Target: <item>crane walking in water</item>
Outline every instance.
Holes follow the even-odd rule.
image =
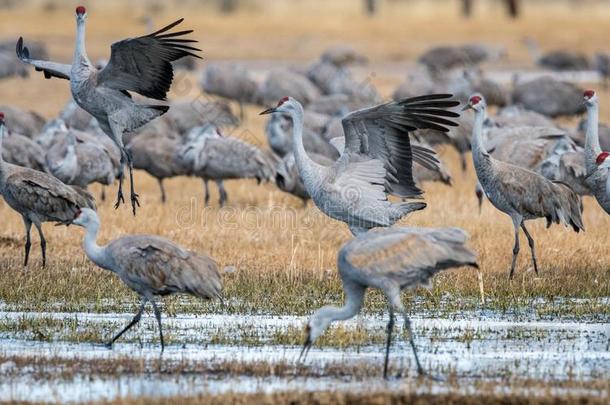
[[[84,227],[86,231],[83,244],[87,257],[99,267],[116,273],[125,284],[139,295],[141,299],[140,309],[131,322],[108,342],[109,349],[119,337],[139,322],[147,302],[151,301],[158,324],[162,352],[165,348],[161,322],[161,313],[154,299],[155,296],[164,296],[176,293],[186,293],[204,299],[220,298],[222,285],[216,262],[212,258],[186,250],[169,240],[154,235],[131,235],[120,237],[103,246],[99,246],[96,241],[100,227],[98,215],[91,209],[84,208],[76,213],[72,223]]]
[[[418,129],[434,129],[445,132],[449,129],[445,126],[458,126],[455,122],[443,117],[455,118],[460,115],[447,109],[459,105],[457,101],[447,100],[453,96],[445,94],[438,94],[415,97],[391,102],[349,113],[342,121],[345,138],[345,149],[339,158],[330,166],[323,166],[313,161],[306,152],[303,141],[303,123],[304,113],[302,105],[292,97],[283,97],[276,107],[265,110],[260,114],[281,113],[291,116],[293,123],[293,148],[299,174],[309,194],[318,208],[330,217],[346,223],[355,236],[375,227],[389,227],[411,212],[425,208],[425,202],[409,202],[391,203],[388,198],[389,194],[404,198],[419,198],[423,192],[415,184],[412,163],[416,162],[429,169],[436,170],[438,161],[434,156],[435,152],[427,148],[410,144],[409,133]]]
[[[387,336],[384,367],[384,378],[387,378],[390,349],[395,311],[404,317],[403,327],[407,330],[419,375],[425,374],[419,360],[407,311],[402,303],[400,295],[402,290],[428,285],[432,277],[438,272],[455,267],[466,266],[478,267],[475,253],[465,246],[468,235],[462,230],[457,228],[419,228],[396,227],[373,230],[347,242],[340,250],[338,256],[338,267],[346,298],[344,307],[326,306],[319,309],[312,315],[306,327],[306,338],[300,358],[304,360],[311,346],[334,321],[350,319],[358,314],[362,306],[366,289],[370,287],[381,290],[388,300],[389,306],[389,322],[387,326]]]
[[[538,274],[538,268],[534,244],[534,240],[525,226],[525,221],[540,218],[547,218],[547,227],[554,223],[562,223],[573,228],[576,233],[584,229],[582,218],[582,202],[579,196],[565,183],[551,181],[533,171],[493,158],[488,152],[484,145],[483,138],[483,125],[486,118],[486,104],[481,95],[473,95],[464,109],[473,109],[475,113],[475,119],[472,137],[472,148],[473,160],[478,180],[485,194],[496,208],[510,216],[513,222],[515,239],[509,277],[513,278],[517,257],[520,249],[519,242],[519,227],[525,232],[531,252],[534,269]]]
[[[85,50],[85,27],[87,16],[85,7],[79,6],[76,10],[77,33],[74,57],[71,65],[31,59],[28,48],[23,46],[23,39],[19,38],[16,48],[18,57],[24,62],[33,65],[48,78],[55,77],[69,80],[72,94],[77,104],[96,118],[101,128],[117,145],[121,151],[121,160],[116,208],[124,201],[122,187],[124,176],[124,165],[128,164],[131,187],[131,203],[134,216],[139,205],[133,182],[133,168],[131,156],[123,145],[123,133],[133,131],[168,111],[169,107],[165,105],[147,105],[135,103],[129,92],[135,92],[152,99],[165,100],[173,79],[172,62],[186,56],[200,57],[194,53],[201,50],[188,45],[198,41],[180,38],[193,30],[166,33],[182,22],[183,18],[149,35],[127,39],[114,43],[111,47],[111,57],[104,69],[98,70],[90,61]]]

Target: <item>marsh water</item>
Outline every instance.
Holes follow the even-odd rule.
[[[164,318],[164,330],[172,339],[161,356],[154,318],[147,313],[139,327],[130,332],[110,350],[100,343],[71,341],[77,329],[100,329],[109,335],[131,320],[132,313],[101,313],[15,312],[1,306],[0,321],[4,325],[37,323],[50,325],[47,330],[3,330],[0,338],[0,401],[13,400],[76,402],[113,399],[120,397],[155,397],[233,392],[269,392],[285,390],[368,390],[412,390],[436,393],[455,391],[469,393],[478,391],[481,381],[495,382],[498,390],[522,390],[534,395],[540,388],[517,387],[507,381],[517,379],[544,381],[558,381],[610,379],[610,323],[604,317],[552,320],[531,313],[503,314],[485,310],[442,314],[418,312],[411,315],[417,348],[424,368],[433,376],[426,384],[415,384],[415,365],[410,347],[401,333],[395,335],[391,359],[393,374],[402,373],[385,382],[379,375],[383,361],[383,344],[347,344],[343,347],[319,346],[313,348],[304,364],[297,364],[301,346],[277,344],[277,337],[289,329],[300,330],[308,318],[299,316],[205,315],[183,314]],[[199,364],[258,364],[272,369],[274,365],[282,365],[282,372],[258,374],[250,371],[194,372]],[[346,333],[357,329],[383,334],[388,317],[365,315],[343,323]],[[122,361],[135,359],[143,362],[154,361],[158,364],[180,363],[182,368],[174,372],[151,370],[141,373],[121,372]],[[100,361],[116,361],[118,372],[97,374],[84,367],[65,372],[65,360]],[[585,394],[604,397],[609,393],[601,388]],[[350,375],[350,370],[373,369],[369,374]],[[217,339],[221,332],[223,343],[209,344],[210,340]],[[399,332],[403,322],[399,318],[395,329]],[[56,327],[55,320],[70,326]],[[63,368],[55,374],[52,367]],[[453,383],[445,382],[451,374]],[[561,388],[569,391],[581,388]]]

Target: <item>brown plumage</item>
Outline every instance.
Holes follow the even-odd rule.
[[[2,158],[0,152],[0,192],[9,206],[22,215],[26,233],[25,255],[24,264],[27,266],[31,244],[30,231],[33,223],[36,227],[40,235],[42,253],[43,267],[46,263],[46,241],[43,234],[42,227],[42,222],[52,222],[68,224],[73,218],[79,207],[89,207],[95,209],[93,197],[83,190],[78,190],[66,185],[51,175],[32,169],[18,166],[5,162]],[[0,151],[4,134],[4,115],[0,112]]]
[[[72,223],[85,228],[84,249],[89,259],[100,267],[116,273],[125,284],[141,297],[141,308],[132,321],[108,343],[109,348],[124,333],[138,323],[148,300],[152,304],[158,324],[162,350],[165,349],[161,323],[161,313],[153,298],[157,296],[164,296],[176,293],[183,293],[207,300],[221,298],[222,283],[217,264],[212,258],[187,250],[167,239],[152,235],[131,235],[120,237],[103,246],[99,246],[96,241],[100,226],[100,221],[95,211],[85,208],[75,214]]]
[[[488,152],[483,143],[482,134],[486,111],[486,105],[484,99],[479,95],[473,95],[465,108],[471,108],[475,110],[475,120],[472,141],[473,159],[478,179],[486,195],[495,207],[510,216],[513,222],[515,238],[511,268],[509,275],[513,277],[517,256],[519,252],[519,228],[523,229],[526,236],[531,250],[534,269],[538,274],[538,268],[534,246],[534,241],[525,226],[525,221],[540,218],[546,218],[548,227],[552,223],[562,223],[573,228],[577,232],[584,229],[582,218],[582,203],[580,198],[570,187],[563,183],[551,181],[540,175],[524,168],[494,159]]]
[[[176,134],[169,133],[161,134],[153,132],[144,132],[133,138],[126,147],[132,156],[134,168],[146,171],[149,174],[157,179],[161,193],[161,202],[166,203],[166,195],[163,183],[164,179],[186,174],[187,172],[183,166],[178,163],[178,152],[182,145],[182,139]]]
[[[38,144],[28,137],[11,131],[4,139],[2,152],[3,158],[6,162],[40,171],[46,171],[45,156],[45,152]]]
[[[255,178],[259,184],[262,180],[266,182],[274,180],[276,163],[271,154],[266,153],[255,146],[239,139],[233,137],[220,135],[218,129],[210,124],[195,128],[187,136],[187,141],[179,153],[182,161],[185,165],[189,174],[198,176],[205,180],[221,180]],[[226,200],[226,193],[221,190],[221,207]]]

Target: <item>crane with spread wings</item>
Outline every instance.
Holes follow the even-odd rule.
[[[121,166],[116,208],[124,201],[122,189],[124,174],[124,165],[128,165],[131,185],[130,194],[134,216],[139,202],[134,188],[131,156],[122,143],[123,133],[133,131],[168,111],[169,105],[135,103],[129,92],[134,92],[146,97],[157,100],[165,100],[174,77],[171,62],[186,56],[200,57],[195,53],[201,50],[192,46],[197,40],[182,38],[194,31],[191,30],[168,32],[184,20],[180,19],[151,34],[134,38],[125,39],[112,44],[110,60],[104,68],[99,70],[90,62],[85,47],[85,27],[87,16],[86,8],[80,5],[76,10],[77,33],[75,50],[72,64],[67,64],[31,59],[28,48],[23,45],[23,38],[19,38],[15,49],[19,59],[25,63],[32,65],[48,79],[55,77],[69,80],[72,94],[77,104],[96,118],[104,132],[117,144],[121,151]]]

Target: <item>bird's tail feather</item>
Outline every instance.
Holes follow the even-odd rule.
[[[575,232],[584,231],[584,225],[582,219],[583,206],[580,196],[574,192],[570,186],[562,182],[553,181],[553,185],[556,192],[557,204],[553,213],[553,217],[547,217],[547,228],[551,222],[562,223],[567,226],[571,226]]]

